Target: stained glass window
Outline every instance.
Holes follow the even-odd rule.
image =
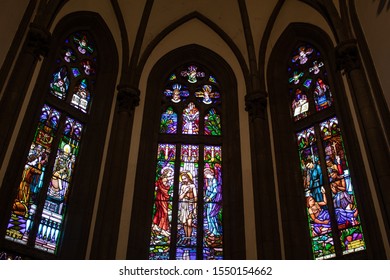
[[[221,111],[222,98],[216,79],[200,66],[194,65],[186,65],[171,73],[167,80],[167,84],[160,97],[165,105],[161,110],[159,143],[157,149],[157,157],[155,182],[154,187],[154,201],[152,213],[151,234],[149,250],[149,259],[223,259],[222,171],[223,173],[221,134],[222,136]],[[191,143],[184,141],[174,141],[184,135],[188,136]],[[206,144],[210,139],[213,145]],[[172,142],[163,142],[167,138]]]
[[[329,88],[328,81],[328,74],[324,65],[323,59],[320,52],[316,50],[313,46],[308,45],[304,45],[295,50],[292,55],[288,70],[289,77],[288,81],[290,88],[289,92],[291,103],[291,114],[294,120],[297,121],[317,112],[329,107],[332,106],[333,100],[332,94]]]
[[[314,259],[328,259],[362,250],[366,248],[352,180],[339,121],[333,107],[334,101],[328,81],[327,68],[321,53],[312,45],[302,45],[292,54],[288,69],[290,76],[288,83],[290,87],[291,117],[296,124],[297,129],[295,134],[299,157],[307,214],[308,224],[311,240]],[[300,128],[300,123],[304,120],[310,122],[311,126],[304,129]]]
[[[77,165],[77,161],[83,134],[86,124],[84,123],[85,117],[81,116],[81,120],[75,118],[69,111],[69,104],[81,111],[85,116],[88,112],[93,95],[94,76],[96,67],[96,50],[92,43],[92,38],[85,32],[78,32],[70,36],[65,40],[64,45],[58,53],[56,68],[52,74],[52,78],[48,86],[48,94],[57,97],[53,100],[48,98],[41,110],[33,139],[25,159],[19,183],[15,186],[16,194],[14,198],[5,238],[8,240],[53,254],[57,253],[60,247],[60,242],[64,227],[64,222],[67,211],[69,195],[73,187],[73,180]]]

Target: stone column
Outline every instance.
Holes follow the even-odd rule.
[[[383,216],[384,217],[388,236],[390,236],[390,229],[389,227],[390,221],[390,154],[385,137],[387,132],[382,129],[369,84],[362,65],[357,44],[355,40],[347,40],[340,43],[336,48],[336,56],[338,69],[344,72],[350,84],[352,97],[354,102],[367,153],[369,160],[370,167],[377,190],[381,204]]]
[[[26,93],[31,81],[32,75],[35,69],[37,62],[42,56],[46,56],[48,52],[51,39],[51,35],[49,31],[43,27],[35,24],[31,24],[23,46],[5,88],[4,95],[0,102],[0,167],[3,161],[5,153],[7,149],[18,117],[20,113],[20,109],[25,99]]]
[[[122,206],[128,161],[132,130],[133,119],[135,108],[139,105],[140,97],[140,93],[138,89],[125,85],[118,85],[117,105],[112,128],[107,160],[105,166],[102,188],[100,193],[100,197],[91,253],[90,259],[115,259]]]
[[[280,259],[281,257],[279,232],[275,190],[272,163],[269,129],[267,117],[267,94],[264,90],[247,94],[245,98],[246,110],[249,114],[250,133],[253,175],[253,185],[254,190],[256,231],[258,259]]]

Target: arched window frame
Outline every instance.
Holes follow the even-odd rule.
[[[33,91],[8,167],[1,190],[2,213],[8,213],[2,216],[0,227],[0,248],[23,258],[42,259],[84,259],[86,252],[92,215],[101,163],[111,107],[113,101],[118,64],[118,53],[112,35],[104,21],[97,13],[87,12],[77,12],[66,16],[59,21],[53,32],[49,55],[44,60]],[[72,181],[72,188],[68,200],[69,204],[63,228],[62,236],[58,251],[54,254],[35,249],[31,246],[22,245],[4,239],[6,229],[10,211],[15,195],[16,187],[19,183],[28,152],[36,129],[43,104],[48,104],[58,110],[66,112],[75,119],[85,124],[78,156],[76,169]],[[59,68],[56,62],[63,47],[66,38],[78,32],[85,32],[90,35],[94,42],[94,46],[98,49],[97,58],[99,68],[96,74],[96,80],[93,91],[93,97],[87,115],[69,104],[65,104],[51,94],[49,85],[53,77],[53,73]],[[73,93],[70,87],[68,95]],[[56,149],[51,152],[56,154]]]
[[[222,58],[209,50],[196,45],[190,45],[175,50],[167,54],[156,63],[149,76],[145,104],[141,139],[147,139],[141,142],[137,167],[136,179],[127,255],[128,259],[148,259],[150,242],[156,168],[157,143],[159,143],[159,134],[161,113],[167,109],[161,102],[161,98],[170,74],[176,69],[187,65],[197,65],[209,70],[212,75],[217,78],[220,86],[221,96],[225,93],[226,97],[221,97],[224,106],[221,112],[223,136],[208,143],[204,143],[204,139],[198,144],[223,145],[223,205],[224,259],[245,259],[245,249],[243,216],[241,169],[241,161],[240,157],[237,97],[237,88],[235,78],[231,69]],[[181,135],[174,142],[185,144],[193,144],[190,135]],[[199,259],[203,258],[198,254]],[[179,117],[181,112],[177,112]],[[204,180],[200,176],[199,180]]]
[[[379,229],[372,199],[369,188],[361,154],[355,151],[360,151],[347,96],[340,73],[337,68],[334,48],[331,40],[327,34],[319,28],[309,24],[299,23],[294,23],[289,25],[280,37],[273,49],[270,59],[267,75],[274,141],[278,184],[280,192],[279,198],[282,209],[281,213],[286,257],[288,259],[313,259],[312,246],[308,228],[305,197],[302,188],[303,184],[302,173],[299,167],[299,157],[295,133],[312,125],[327,119],[326,115],[330,117],[336,115],[338,119],[349,165],[366,244],[366,250],[342,256],[339,250],[336,258],[349,259],[371,258],[384,255],[382,240],[370,236],[377,236]],[[329,85],[335,101],[334,107],[329,112],[321,112],[294,124],[290,111],[291,101],[288,96],[289,92],[288,75],[287,69],[291,54],[298,46],[310,44],[316,47],[322,55],[329,74]]]

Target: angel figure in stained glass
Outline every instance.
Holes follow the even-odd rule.
[[[172,97],[171,100],[171,101],[175,103],[178,103],[183,100],[181,99],[184,97],[188,97],[189,95],[189,91],[184,88],[182,89],[182,85],[178,84],[173,84],[172,86],[172,90],[170,89],[166,89],[164,92],[165,96]]]
[[[303,72],[299,73],[296,71],[294,71],[293,76],[289,79],[289,83],[295,82],[294,83],[294,84],[298,84],[300,80],[300,79],[304,74]]]
[[[309,70],[310,74],[312,71],[314,74],[318,74],[320,71],[320,66],[321,68],[324,64],[325,63],[321,62],[314,61],[313,63],[313,67],[309,68]]]
[[[303,46],[299,48],[299,53],[293,57],[292,62],[295,62],[299,60],[300,64],[305,64],[307,62],[308,58],[307,56],[313,52],[313,49],[311,48],[307,48]]]
[[[183,71],[181,72],[181,76],[186,77],[188,77],[188,82],[192,83],[196,83],[197,81],[197,77],[205,77],[205,73],[203,72],[197,72],[197,67],[195,66],[189,66],[187,71]]]
[[[202,87],[203,91],[199,91],[195,93],[196,97],[200,97],[204,99],[201,101],[205,104],[211,104],[212,102],[212,98],[215,99],[219,98],[220,96],[218,92],[212,92],[212,86],[210,85],[205,85]]]
[[[71,49],[67,49],[65,52],[64,56],[64,60],[69,63],[69,62],[74,61],[75,61],[76,58],[72,50]]]
[[[86,36],[84,35],[80,38],[74,37],[74,41],[77,45],[77,47],[78,51],[82,54],[86,54],[87,52],[91,53],[93,52],[93,48],[90,46],[88,46],[88,40]]]
[[[88,60],[84,60],[86,61],[81,62],[81,64],[84,70],[84,73],[87,75],[95,74],[95,70],[92,66],[90,61]]]
[[[61,98],[61,99],[65,98],[65,96],[68,90],[69,84],[69,80],[67,76],[66,67],[62,67],[58,72],[53,75],[53,79],[51,83],[50,82],[51,93],[57,97]]]

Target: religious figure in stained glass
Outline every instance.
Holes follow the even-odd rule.
[[[303,117],[307,116],[307,113],[309,109],[309,102],[308,102],[306,94],[301,91],[300,89],[296,89],[294,98],[292,102],[292,107],[294,119],[297,120]]]
[[[5,238],[12,241],[29,246],[32,245],[37,249],[50,253],[55,254],[59,248],[67,206],[67,201],[80,145],[81,136],[84,125],[68,116],[70,112],[63,113],[53,108],[48,104],[44,104],[28,154],[24,164],[24,168],[11,211]],[[55,71],[49,84],[49,93],[61,99],[63,104],[70,104],[86,114],[90,101],[90,92],[87,85],[94,82],[90,76],[95,74],[95,66],[92,61],[96,62],[96,53],[85,33],[79,33],[68,37],[58,54],[57,63],[62,65]],[[70,86],[74,95],[70,101],[67,97]],[[88,60],[79,60],[85,55],[89,55]],[[49,161],[49,157],[53,157],[53,161]],[[52,153],[56,149],[56,154]],[[43,194],[41,190],[46,190]],[[29,235],[34,232],[34,236]]]
[[[63,57],[66,62],[71,63],[69,62],[74,62],[76,60],[76,56],[74,54],[73,50],[69,48],[68,48],[64,50],[64,54]]]
[[[221,115],[216,112],[220,110],[220,93],[216,91],[216,79],[212,76],[206,77],[206,73],[198,71],[198,66],[190,65],[187,70],[173,73],[169,76],[168,85],[161,96],[165,105],[169,99],[169,106],[164,108],[160,118],[158,151],[153,210],[152,214],[151,233],[149,252],[149,259],[167,259],[188,260],[196,259],[200,256],[204,259],[223,259],[222,199],[222,177],[221,146],[204,146],[203,159],[199,158],[199,150],[201,146],[197,144],[189,144],[182,140],[178,142],[167,144],[160,144],[167,139],[181,139],[180,136],[190,139],[195,143],[203,137],[205,142],[212,135],[221,136]],[[203,179],[198,178],[199,168],[202,168]],[[202,230],[202,241],[199,242],[198,230]],[[199,84],[204,77],[208,80],[208,84]],[[180,158],[180,163],[175,159],[176,149]],[[171,229],[172,223],[177,226],[172,235]],[[173,194],[177,195],[177,201],[173,199]],[[199,133],[200,125],[204,130]],[[182,112],[181,117],[175,112]],[[174,218],[171,213],[178,213]],[[220,141],[218,137],[212,141]],[[199,109],[195,104],[201,104]],[[180,79],[181,84],[177,83]]]
[[[221,208],[220,204],[222,200],[221,183],[221,166],[216,163],[212,169],[209,164],[206,164],[204,171],[205,181],[205,193],[204,197],[205,207],[205,214],[207,221],[207,230],[210,236],[217,236],[221,235],[221,224],[218,219],[218,215]]]
[[[93,53],[94,49],[93,48],[89,43],[88,39],[86,35],[83,35],[79,36],[74,36],[74,38],[73,39],[76,44],[78,51],[82,54],[86,54],[87,52],[89,53]]]
[[[187,107],[183,110],[183,129],[182,133],[185,134],[198,134],[199,130],[199,111],[195,106],[194,102],[190,102]]]
[[[313,66],[309,68],[309,72],[311,73],[312,71],[315,75],[318,74],[320,71],[320,67],[324,66],[324,63],[322,62],[314,61],[313,64]]]
[[[84,112],[86,113],[90,98],[90,92],[88,88],[87,81],[86,79],[83,79],[78,86],[75,87],[75,91],[72,97],[71,105],[72,105],[77,108],[78,108]]]
[[[307,204],[307,208],[310,219],[310,227],[312,231],[311,234],[313,237],[325,234],[331,232],[331,225],[330,216],[329,212],[327,208],[327,202],[324,188],[321,188],[322,198],[320,201],[316,201],[312,195],[308,195],[306,198]]]
[[[178,103],[185,99],[189,96],[189,92],[186,87],[183,86],[179,84],[173,84],[172,87],[172,89],[166,89],[164,92],[165,96],[171,97],[171,101],[175,103]]]
[[[300,82],[300,78],[305,74],[302,72],[298,73],[298,71],[294,71],[293,75],[290,79],[289,77],[289,81],[290,83],[294,82],[292,83],[297,84]]]
[[[198,72],[196,66],[190,65],[192,66],[189,66],[187,71],[182,71],[181,74],[182,77],[187,77],[189,83],[195,83],[199,80],[196,79],[200,77],[205,77],[205,73],[203,72]]]
[[[196,214],[197,204],[196,206],[197,198],[197,191],[196,187],[194,183],[193,176],[190,171],[182,171],[179,176],[180,187],[179,194],[179,210],[178,219],[182,226],[184,230],[185,236],[182,242],[183,245],[191,245],[191,240],[193,228],[193,220],[196,219]]]
[[[61,99],[65,98],[68,91],[69,85],[70,83],[67,72],[66,67],[62,67],[59,71],[53,74],[53,78],[50,84],[51,92],[53,95]]]
[[[168,107],[166,111],[161,115],[160,128],[160,133],[175,134],[177,131],[177,114],[174,112],[172,107]]]
[[[314,90],[314,99],[316,104],[316,108],[318,112],[319,111],[331,106],[331,94],[329,90],[329,86],[324,83],[322,79],[318,78],[316,84],[316,86]]]
[[[155,183],[154,202],[152,218],[151,240],[150,241],[151,246],[150,249],[150,258],[155,259],[169,259],[169,246],[171,239],[172,202],[174,175],[174,164],[175,160],[176,146],[172,144],[159,144],[158,147],[157,157],[158,161],[157,163]]]
[[[218,92],[212,92],[212,86],[210,85],[205,85],[202,87],[202,91],[199,91],[195,92],[195,96],[199,98],[202,98],[202,102],[205,104],[210,104],[212,103],[212,99],[218,99],[220,96]]]
[[[170,226],[168,215],[169,205],[168,203],[170,199],[170,194],[169,192],[173,183],[173,177],[174,171],[172,167],[166,165],[161,171],[161,176],[157,179],[156,183],[155,206],[155,213],[153,219],[153,229],[159,231],[161,235],[169,236],[170,234],[169,230]]]
[[[91,61],[89,60],[85,60],[81,62],[81,65],[85,74],[88,75],[94,75],[95,73],[95,68],[93,66]]]
[[[300,64],[305,64],[308,60],[308,55],[310,55],[313,51],[313,49],[311,48],[307,48],[303,46],[299,48],[299,53],[293,57],[292,62],[300,61]]]

